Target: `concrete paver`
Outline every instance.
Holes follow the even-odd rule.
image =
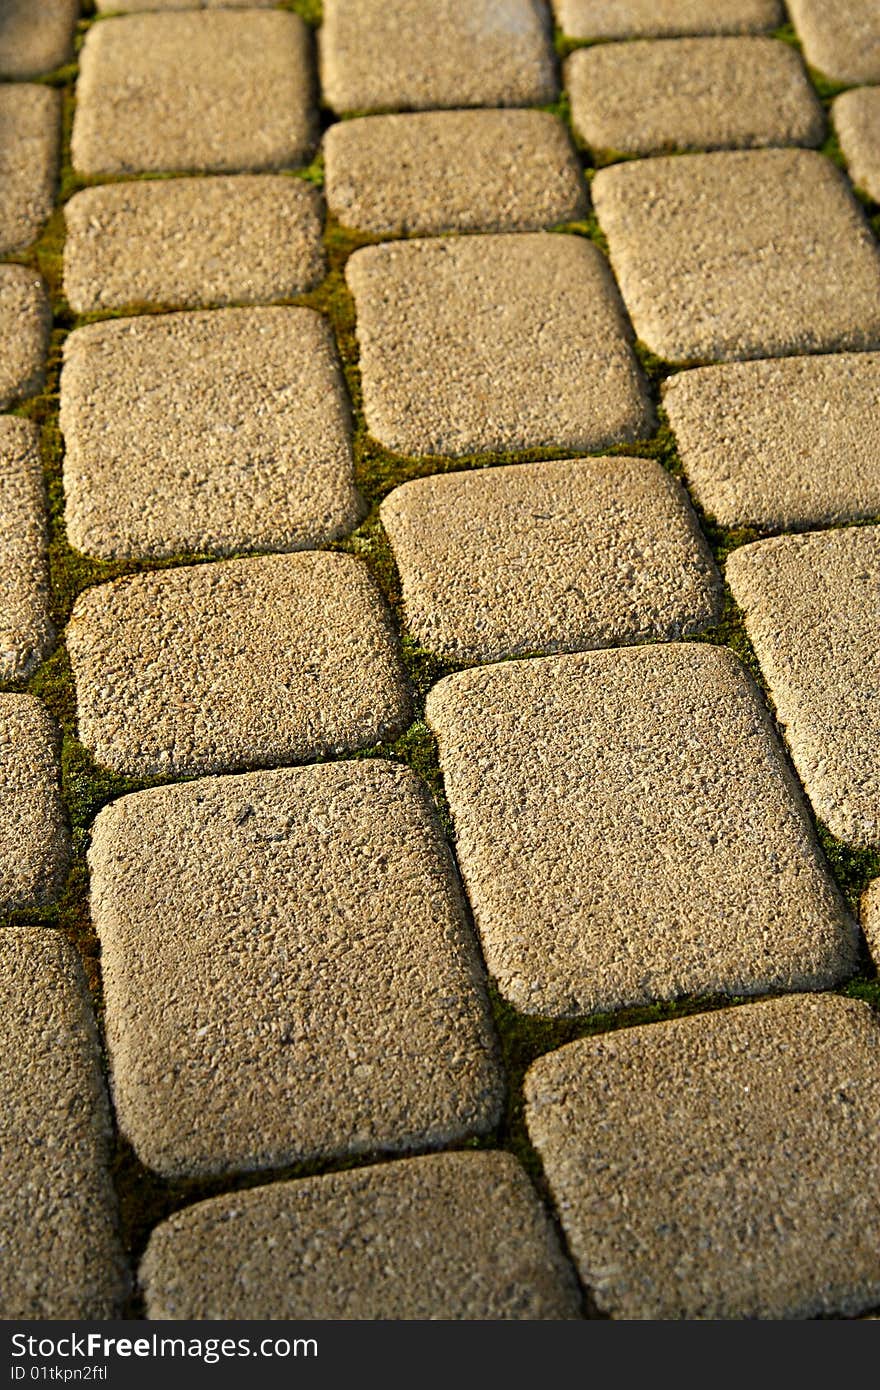
[[[551,0],[559,28],[570,38],[587,40],[600,39],[626,39],[644,36],[670,36],[753,33],[775,28],[785,21],[780,0]]]
[[[57,728],[39,702],[30,695],[1,693],[0,698],[0,913],[39,906],[56,897],[62,888],[68,861],[69,844],[65,813],[60,792]]]
[[[72,60],[74,31],[79,11],[79,0],[40,0],[37,6],[33,0],[4,0],[0,17],[0,79],[36,77]]]
[[[832,120],[853,183],[876,201],[880,198],[880,87],[865,87],[842,93],[832,104]]]
[[[880,969],[880,879],[875,879],[864,893],[862,898],[860,918],[870,952],[876,966]]]
[[[4,409],[16,400],[40,392],[45,378],[45,362],[51,322],[51,312],[45,285],[38,273],[24,266],[4,265],[0,267],[0,409]]]
[[[0,254],[4,255],[27,247],[36,239],[52,210],[58,169],[61,109],[59,94],[50,88],[34,84],[0,85]]]
[[[26,678],[47,653],[54,635],[49,612],[49,586],[44,487],[38,428],[28,421],[12,417],[0,418],[0,679],[7,681]]]
[[[880,13],[875,5],[865,0],[836,0],[832,7],[823,0],[787,0],[790,14],[808,62],[828,78],[838,82],[851,83],[880,81]]]

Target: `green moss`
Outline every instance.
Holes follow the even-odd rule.
[[[316,28],[321,25],[323,18],[323,9],[322,0],[282,0],[280,8],[296,13],[311,26]]]

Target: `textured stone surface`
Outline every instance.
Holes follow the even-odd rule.
[[[0,1315],[5,1319],[106,1319],[118,1314],[126,1278],[115,1226],[115,1199],[107,1170],[110,1123],[101,1070],[99,1046],[86,985],[74,949],[55,931],[42,928],[7,928],[0,932],[0,994],[4,1031],[0,1076],[3,1141],[0,1151]]]
[[[788,7],[807,60],[811,65],[832,80],[849,83],[880,81],[880,11],[871,0],[834,0],[833,6],[825,0],[788,0]]]
[[[265,307],[139,317],[90,325],[67,338],[61,390],[61,426],[66,442],[64,469],[68,537],[76,548],[106,558],[122,556],[156,557],[206,551],[228,553],[247,548],[298,549],[338,537],[357,524],[364,510],[354,486],[349,405],[328,321],[307,308]]]
[[[167,11],[225,9],[243,9],[272,8],[278,6],[278,0],[95,0],[98,13],[109,13],[114,14],[147,11],[163,12]]]
[[[213,304],[253,303],[291,297],[315,286],[324,277],[321,194],[301,180],[279,175],[240,175],[123,183],[83,190],[65,205],[67,232],[64,255],[64,291],[72,308],[80,313],[151,303],[184,309]]]
[[[382,115],[331,125],[324,138],[328,206],[342,224],[373,233],[433,235],[446,232],[529,231],[583,218],[587,211],[586,185],[563,123],[548,112],[479,110]]]
[[[536,1061],[526,1078],[527,1124],[545,1169],[572,1253],[600,1308],[618,1317],[634,1319],[795,1318],[860,1312],[876,1305],[880,1291],[880,1034],[876,1016],[863,1002],[828,996],[780,999],[580,1040]]]
[[[678,149],[713,149],[793,144],[818,146],[824,137],[824,117],[796,52],[788,44],[762,37],[710,37],[602,44],[574,52],[566,63],[566,81],[576,133],[594,150],[606,153],[649,154]]]
[[[742,34],[771,29],[783,23],[785,18],[780,0],[551,0],[558,25],[568,37],[580,39],[623,39],[641,36],[677,36],[693,34]]]
[[[458,1152],[421,1157],[260,1188],[203,1202],[175,1214],[154,1231],[140,1269],[150,1319],[252,1318],[505,1320],[579,1318],[580,1301],[569,1265],[520,1165],[510,1154]]]
[[[456,831],[458,857],[490,971],[504,996],[524,1012],[561,1015],[600,1011],[693,993],[755,993],[774,988],[818,988],[844,978],[855,966],[855,930],[823,865],[804,807],[757,691],[731,652],[699,644],[670,644],[509,663],[452,675],[429,692],[426,717],[438,737],[441,766]]]
[[[75,169],[86,174],[172,170],[223,171],[277,169],[304,163],[311,151],[315,134],[309,35],[303,20],[291,13],[217,11],[212,13],[140,14],[111,19],[91,27],[82,50],[71,151]]]
[[[880,199],[880,88],[863,88],[842,93],[832,104],[832,120],[853,182],[874,200]]]
[[[0,409],[4,409],[18,398],[34,394],[40,390],[44,381],[45,359],[51,322],[51,312],[44,282],[36,272],[20,265],[2,265],[0,269]]]
[[[410,720],[405,677],[383,599],[364,564],[343,554],[310,553],[252,558],[139,575],[87,590],[77,601],[66,634],[76,685],[80,736],[107,768],[145,775],[181,775],[269,765],[356,750],[400,733]]]
[[[628,457],[517,465],[430,476],[404,484],[389,495],[379,511],[401,575],[407,627],[422,645],[455,659],[490,659],[505,655],[607,646],[701,630],[720,616],[720,579],[682,487],[656,462]]]
[[[861,906],[861,922],[873,960],[876,966],[880,969],[880,879],[875,879],[863,895]]]
[[[37,237],[52,209],[58,165],[60,126],[60,94],[50,88],[38,85],[17,84],[0,86],[0,255],[28,247]]]
[[[98,815],[90,855],[93,918],[100,938],[114,1097],[119,1122],[145,1164],[172,1175],[274,1167],[304,1159],[447,1143],[493,1127],[503,1096],[480,967],[449,854],[426,792],[409,768],[368,760],[189,783],[123,798]]]
[[[650,350],[669,360],[734,359],[880,345],[880,252],[841,172],[817,151],[767,150],[694,155],[627,163],[600,171],[592,184],[593,203],[610,246],[611,261],[637,333]]]
[[[471,452],[546,447],[589,450],[651,433],[650,405],[628,338],[628,330],[607,265],[598,249],[583,239],[538,232],[518,235],[428,240],[367,247],[355,253],[346,267],[346,278],[355,298],[365,414],[369,431],[384,445],[401,453],[463,455]]]
[[[327,103],[338,112],[447,107],[539,105],[553,101],[557,94],[552,48],[544,10],[537,0],[433,0],[429,7],[420,0],[325,0],[320,40],[322,90]]]
[[[4,416],[0,421],[0,679],[5,681],[26,678],[46,653],[53,637],[49,611],[49,588],[46,547],[45,500],[38,428],[29,421]]]
[[[871,526],[771,539],[736,550],[726,564],[732,593],[745,612],[746,627],[767,682],[796,767],[816,812],[836,837],[861,846],[880,845],[880,619],[877,600],[880,589],[880,527]]]
[[[68,858],[68,835],[61,797],[57,729],[39,702],[28,694],[0,694],[0,912],[37,906],[55,897],[62,886]]]
[[[47,72],[73,58],[73,36],[79,9],[79,0],[4,0],[0,12],[0,78],[32,77]]]
[[[880,515],[880,354],[856,353],[727,364],[676,374],[663,384],[663,403],[675,435],[689,486],[700,505],[726,527],[750,525],[768,529],[794,529]]]

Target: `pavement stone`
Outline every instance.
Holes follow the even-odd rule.
[[[297,1161],[446,1144],[493,1128],[503,1093],[480,963],[451,860],[426,791],[409,768],[365,760],[207,780],[142,792],[116,802],[97,817],[90,856],[93,919],[101,942],[108,1043],[118,1121],[144,1163],[169,1177],[277,1167]]]
[[[543,105],[555,101],[557,86],[550,32],[543,6],[536,0],[433,0],[429,7],[420,0],[324,0],[322,27],[319,36],[322,90],[326,103],[338,113],[412,109]]]
[[[599,171],[592,184],[594,207],[609,243],[611,262],[638,336],[654,354],[673,362],[727,360],[880,346],[880,250],[842,172],[816,151],[774,149],[677,156],[625,163]]]
[[[880,969],[880,879],[875,879],[862,896],[860,918],[870,952],[875,965]]]
[[[348,555],[310,552],[240,559],[132,576],[87,590],[77,599],[67,631],[67,644],[76,685],[79,735],[102,765],[116,772],[174,777],[319,758],[354,751],[400,734],[411,720],[407,682],[384,601],[366,566]]]
[[[0,1150],[0,1230],[0,1315],[5,1319],[105,1319],[117,1316],[128,1280],[116,1231],[116,1202],[109,1176],[110,1119],[101,1070],[99,1045],[85,980],[74,948],[51,928],[8,928],[0,931],[0,1002],[4,1024],[4,1046],[0,1063],[3,1141]]]
[[[13,417],[2,417],[0,421],[0,680],[8,681],[26,678],[46,654],[54,636],[49,611],[49,586],[45,508],[45,494],[38,428],[31,422]]]
[[[61,799],[57,728],[39,702],[31,695],[0,693],[0,913],[41,906],[56,897],[62,888],[68,862],[69,842],[64,807]]]
[[[140,1268],[149,1319],[253,1318],[507,1320],[580,1318],[580,1296],[556,1236],[518,1162],[509,1153],[459,1152],[419,1157],[255,1189],[202,1202],[173,1215],[154,1231]]]
[[[602,44],[575,51],[566,62],[565,83],[570,96],[574,130],[592,150],[605,154],[654,154],[674,150],[822,144],[825,126],[822,110],[797,53],[786,43],[762,37],[708,37]]]
[[[0,16],[0,78],[29,78],[48,72],[73,59],[73,36],[79,12],[79,0],[38,0],[3,0]]]
[[[822,860],[804,805],[756,688],[737,659],[726,649],[693,643],[659,645],[516,662],[458,673],[440,682],[428,695],[425,717],[438,738],[440,762],[457,837],[457,854],[489,968],[503,996],[524,1013],[560,1016],[604,1011],[692,994],[752,994],[775,989],[817,989],[836,983],[856,968],[856,932]]]
[[[45,362],[52,316],[45,284],[36,272],[20,265],[1,265],[0,270],[0,411],[16,400],[40,392],[45,378]]]
[[[585,218],[587,211],[586,185],[563,122],[547,112],[521,110],[469,110],[386,115],[339,122],[329,128],[324,138],[327,201],[330,210],[343,225],[375,234],[429,236],[447,232],[510,232],[535,230]]]
[[[95,0],[98,13],[123,14],[147,11],[164,12],[171,11],[224,9],[228,10],[241,9],[276,8],[280,0]]]
[[[876,201],[880,199],[880,87],[865,87],[845,92],[835,99],[831,107],[832,120],[853,183]]]
[[[332,334],[325,318],[305,308],[261,307],[146,316],[95,323],[76,331],[66,340],[61,387],[61,426],[66,445],[64,472],[68,537],[76,549],[105,558],[128,556],[155,558],[208,551],[222,554],[247,549],[298,549],[336,538],[358,525],[364,509],[354,484],[350,411]]]
[[[526,1075],[526,1116],[530,1137],[538,1149],[572,1254],[600,1309],[623,1319],[792,1319],[859,1313],[877,1305],[880,1283],[880,1027],[869,1005],[853,1000],[827,996],[778,999],[583,1039],[539,1059]]]
[[[852,83],[880,81],[880,10],[869,0],[835,0],[832,6],[825,0],[788,0],[788,9],[809,64],[834,81]]]
[[[785,18],[780,0],[551,0],[558,25],[566,36],[576,39],[626,39],[638,37],[753,33],[775,28],[783,23]]]
[[[65,206],[64,292],[77,314],[149,303],[178,308],[255,303],[288,298],[313,288],[324,276],[322,199],[317,189],[290,176],[265,174],[140,181],[89,188],[75,195]]]
[[[651,409],[614,284],[600,250],[582,238],[541,232],[504,236],[430,239],[373,246],[356,251],[346,266],[346,279],[355,299],[365,415],[369,432],[385,446],[400,453],[462,456],[472,452],[540,448],[590,450],[649,435],[652,429]]]
[[[315,127],[309,29],[295,13],[217,11],[213,12],[138,14],[107,19],[89,29],[80,57],[80,74],[71,146],[73,164],[78,173],[95,175],[153,171],[229,172],[289,168],[307,162],[314,145]]]
[[[387,496],[379,511],[401,575],[407,627],[421,645],[455,660],[489,660],[510,655],[608,646],[699,631],[719,619],[723,598],[717,570],[682,487],[656,461],[617,457],[517,465],[429,476],[406,483]]]
[[[61,107],[59,93],[45,86],[18,83],[0,86],[0,254],[4,255],[25,248],[35,241],[52,210],[58,169]]]
[[[878,593],[880,582],[880,526],[869,526],[774,538],[741,548],[730,556],[725,569],[733,595],[744,611],[746,628],[766,679],[797,770],[816,813],[838,839],[860,846],[880,846],[880,715]]]
[[[663,402],[691,491],[704,510],[725,527],[754,526],[764,529],[798,529],[880,515],[880,353],[841,354],[727,364],[678,373],[663,383]]]

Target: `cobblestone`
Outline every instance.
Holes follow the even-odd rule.
[[[42,387],[45,377],[45,361],[48,344],[51,315],[45,284],[37,273],[21,265],[2,265],[0,269],[0,409],[5,409],[17,399],[37,393]]]
[[[788,0],[788,7],[808,62],[832,81],[851,83],[880,81],[880,15],[875,6],[862,0],[836,0],[832,8],[821,0]]]
[[[880,88],[862,88],[841,94],[832,104],[832,117],[836,133],[853,182],[874,200],[880,199]]]
[[[4,255],[27,247],[35,240],[52,211],[58,166],[60,119],[60,102],[58,93],[46,87],[26,84],[0,86],[0,235],[0,254]]]
[[[0,886],[0,913],[37,907],[53,899],[60,893],[68,863],[69,844],[64,808],[61,800],[57,729],[38,701],[30,695],[0,693]]]
[[[9,681],[27,677],[46,654],[54,636],[49,611],[49,585],[44,488],[38,429],[28,421],[4,416],[0,421],[0,680]]]
[[[861,907],[861,920],[870,953],[876,966],[880,969],[880,879],[876,879],[870,884],[863,897]]]
[[[785,20],[780,0],[551,0],[557,21],[566,36],[577,39],[626,39],[644,36],[681,36],[695,34],[753,33],[775,28]]]
[[[0,23],[0,78],[25,78],[39,76],[73,59],[73,36],[79,8],[79,0],[40,0],[36,7],[33,0],[4,0]]]

